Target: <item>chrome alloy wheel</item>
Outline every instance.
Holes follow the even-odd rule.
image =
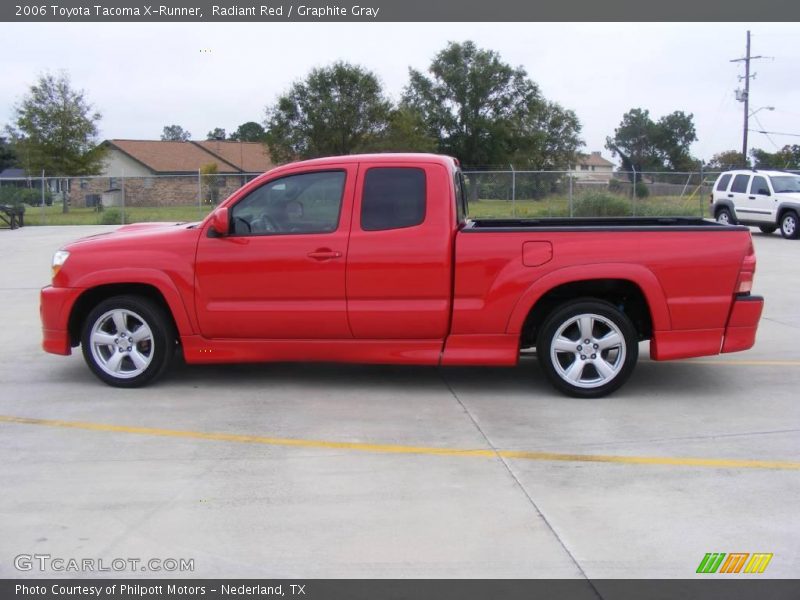
[[[730,224],[730,216],[728,212],[726,211],[721,211],[717,216],[716,221],[721,224],[728,225]]]
[[[782,220],[781,224],[782,232],[784,236],[790,238],[794,236],[796,232],[797,228],[797,223],[794,214],[788,213]]]
[[[618,326],[608,318],[597,314],[588,313],[577,315],[564,322],[557,330],[550,345],[550,359],[557,374],[568,384],[586,389],[596,388],[607,384],[619,374],[625,364],[626,352],[626,344],[624,335]]]
[[[89,337],[91,353],[97,365],[111,377],[128,379],[135,377],[143,373],[153,360],[154,345],[153,334],[146,321],[138,314],[130,310],[117,308],[103,314],[93,323]]]

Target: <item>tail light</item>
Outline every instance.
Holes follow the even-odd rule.
[[[709,197],[709,202],[712,206],[714,202],[714,196],[712,192]]]
[[[756,265],[756,259],[752,242],[750,240],[747,254],[743,259],[740,269],[737,281],[735,293],[740,294],[749,294],[752,289],[753,282]]]

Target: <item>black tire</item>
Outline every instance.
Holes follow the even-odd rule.
[[[777,228],[777,226],[773,225],[761,225],[763,226],[759,226],[760,231],[765,234],[769,235],[775,232]]]
[[[731,212],[728,208],[723,207],[723,208],[718,209],[715,216],[715,220],[719,223],[727,225],[730,224],[735,224],[735,220]]]
[[[798,219],[798,215],[794,210],[790,210],[783,213],[780,220],[780,225],[781,235],[786,239],[797,239],[800,234],[800,219]]]
[[[82,353],[89,368],[100,380],[114,387],[131,388],[144,386],[162,374],[171,361],[174,354],[176,334],[171,319],[161,306],[147,298],[133,295],[122,295],[106,299],[93,308],[85,320],[81,332]]]
[[[537,355],[541,366],[549,380],[556,389],[570,396],[582,398],[598,398],[613,392],[624,384],[632,373],[638,359],[638,336],[631,320],[611,303],[599,299],[585,298],[569,302],[552,312],[541,326],[537,339]],[[581,317],[591,320],[588,327],[582,327]],[[615,339],[615,344],[606,348],[601,348],[604,338],[609,345]],[[587,329],[591,330],[589,345],[585,343]],[[613,333],[616,337],[605,337]]]

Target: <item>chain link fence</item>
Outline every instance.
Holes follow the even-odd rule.
[[[527,218],[617,216],[682,216],[709,217],[709,197],[719,171],[676,172],[564,171],[465,170],[470,218]],[[122,224],[147,221],[197,221],[205,217],[213,208],[237,189],[260,174],[190,174],[141,177],[17,178],[0,178],[0,205],[24,208],[24,225],[91,224]]]

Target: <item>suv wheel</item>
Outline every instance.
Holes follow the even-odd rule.
[[[99,303],[88,315],[83,326],[81,342],[84,359],[93,373],[104,382],[115,387],[130,388],[143,386],[161,374],[172,358],[175,347],[175,335],[171,321],[160,306],[145,298],[127,295],[113,297]]]
[[[761,225],[763,226],[759,226],[760,231],[765,234],[771,234],[776,231],[777,227],[778,226],[772,225]]]
[[[798,216],[796,212],[792,211],[787,211],[781,216],[780,225],[781,235],[787,239],[797,239],[799,232],[798,228]]]
[[[722,208],[717,211],[716,217],[716,221],[721,224],[728,225],[733,224],[733,218],[731,213],[728,208]]]
[[[629,318],[612,304],[600,300],[584,299],[571,302],[553,312],[546,320],[540,330],[537,342],[537,353],[539,361],[549,380],[560,391],[573,397],[592,398],[604,396],[619,388],[630,377],[638,358],[638,338],[634,327]]]

